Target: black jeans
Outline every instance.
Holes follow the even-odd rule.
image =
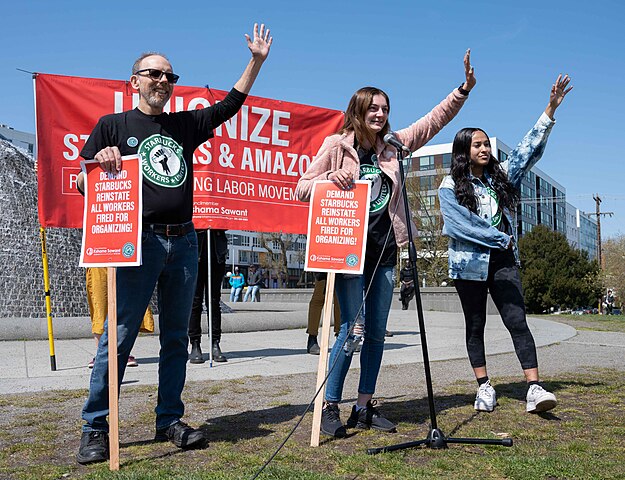
[[[486,320],[487,293],[489,291],[505,325],[511,335],[516,354],[524,370],[538,367],[535,343],[526,321],[525,307],[520,275],[511,250],[504,251],[491,249],[489,268],[487,281],[455,280],[454,284],[460,298],[465,318],[466,332],[466,343],[469,359],[473,368],[486,366],[484,339],[484,332]]]
[[[198,240],[199,257],[198,274],[196,286],[189,323],[188,335],[191,342],[196,341],[201,341],[202,330],[201,323],[201,316],[204,304],[208,305],[208,297],[207,278],[208,272],[207,235],[205,230],[197,230]],[[222,281],[225,273],[226,263],[220,263],[218,258],[214,251],[211,254],[211,264],[212,268],[211,275],[212,322],[212,338],[213,342],[220,342],[222,330],[221,327],[222,320],[220,304]]]
[[[410,301],[414,298],[415,293],[414,282],[406,282],[402,281],[400,288],[400,300],[404,309],[407,309]]]

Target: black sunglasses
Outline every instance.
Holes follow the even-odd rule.
[[[180,77],[176,74],[169,72],[164,72],[157,69],[149,68],[147,69],[138,70],[135,74],[138,75],[142,74],[147,73],[147,75],[141,75],[143,76],[147,76],[156,81],[160,81],[163,75],[164,75],[169,83],[176,84]]]

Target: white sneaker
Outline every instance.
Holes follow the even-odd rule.
[[[496,394],[495,390],[491,385],[489,380],[479,386],[476,397],[474,405],[475,410],[480,411],[491,412],[494,410],[496,403]]]
[[[535,384],[528,389],[526,410],[530,413],[535,413],[544,412],[552,409],[558,404],[554,394],[545,390],[542,386]]]

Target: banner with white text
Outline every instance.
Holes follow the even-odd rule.
[[[297,201],[294,194],[297,181],[306,170],[325,137],[337,131],[343,123],[343,113],[338,111],[259,97],[249,96],[241,110],[231,119],[215,130],[215,137],[199,146],[194,155],[194,224],[199,228],[237,229],[268,232],[305,233],[308,204]],[[138,94],[127,81],[122,81],[42,74],[36,74],[35,99],[37,128],[39,219],[42,226],[80,228],[82,224],[83,199],[76,189],[76,179],[80,169],[80,151],[100,116],[136,108],[139,99]],[[166,113],[207,107],[224,98],[228,92],[208,88],[177,86],[165,109]]]

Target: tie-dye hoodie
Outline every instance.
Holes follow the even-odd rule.
[[[511,231],[504,232],[492,225],[492,219],[497,213],[497,208],[487,190],[491,185],[491,178],[485,170],[486,185],[476,177],[471,178],[478,201],[478,214],[474,213],[458,203],[454,190],[454,181],[450,175],[444,178],[438,190],[441,210],[444,219],[443,234],[449,237],[448,255],[449,267],[449,278],[456,279],[485,281],[487,277],[491,249],[507,250],[511,241],[516,263],[520,265],[518,250]],[[519,188],[524,174],[536,164],[542,156],[550,133],[554,123],[544,112],[533,127],[501,165],[514,187]],[[512,217],[507,208],[503,210],[508,226],[513,225]]]

